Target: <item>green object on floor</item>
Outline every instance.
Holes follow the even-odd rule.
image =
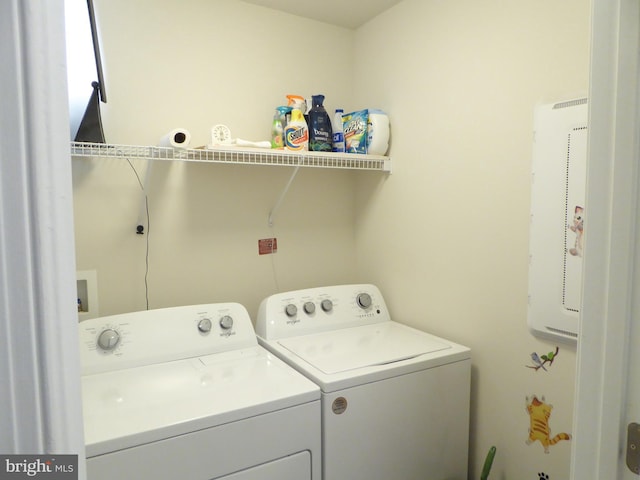
[[[492,465],[496,452],[496,447],[492,446],[489,451],[486,457],[482,471],[481,476],[481,480],[487,480],[491,469]]]

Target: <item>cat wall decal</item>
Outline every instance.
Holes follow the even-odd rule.
[[[562,440],[570,440],[572,435],[565,433],[560,433],[551,438],[549,424],[549,419],[553,406],[544,402],[546,401],[543,395],[539,400],[535,394],[530,397],[526,397],[526,410],[530,417],[529,435],[525,443],[529,445],[536,441],[540,442],[544,448],[544,453],[549,453],[549,446],[557,443]]]
[[[582,257],[583,249],[584,220],[584,209],[580,206],[576,206],[574,212],[573,223],[567,226],[567,228],[576,234],[576,238],[574,247],[569,249],[569,253],[574,256]]]

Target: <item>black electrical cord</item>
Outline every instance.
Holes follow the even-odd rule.
[[[139,185],[144,195],[147,226],[146,233],[143,225],[138,225],[136,228],[136,234],[146,234],[145,270],[144,280],[145,290],[146,310],[149,310],[149,291],[148,284],[149,262],[149,245],[150,223],[149,204],[148,197],[143,184],[137,171],[129,159],[127,157],[127,162],[128,162],[135,175]]]

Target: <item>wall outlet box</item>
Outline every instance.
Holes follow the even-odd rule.
[[[259,255],[263,255],[268,254],[277,253],[277,238],[267,238],[258,240],[258,245]]]
[[[95,270],[76,271],[77,285],[77,295],[78,317],[79,321],[95,318],[99,316],[97,284],[97,274]]]

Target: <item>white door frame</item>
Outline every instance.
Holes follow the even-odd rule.
[[[0,5],[0,91],[2,95],[0,118],[0,403],[0,454],[79,454],[79,479],[85,479],[78,344],[72,190],[66,75],[64,21],[64,0],[1,0]]]
[[[637,0],[592,0],[591,68],[589,103],[589,152],[585,222],[585,250],[580,339],[578,347],[578,362],[571,474],[573,480],[621,479],[626,428],[624,421],[625,385],[629,346],[627,340],[630,332],[634,250],[636,242],[638,179],[638,68],[640,11]]]

